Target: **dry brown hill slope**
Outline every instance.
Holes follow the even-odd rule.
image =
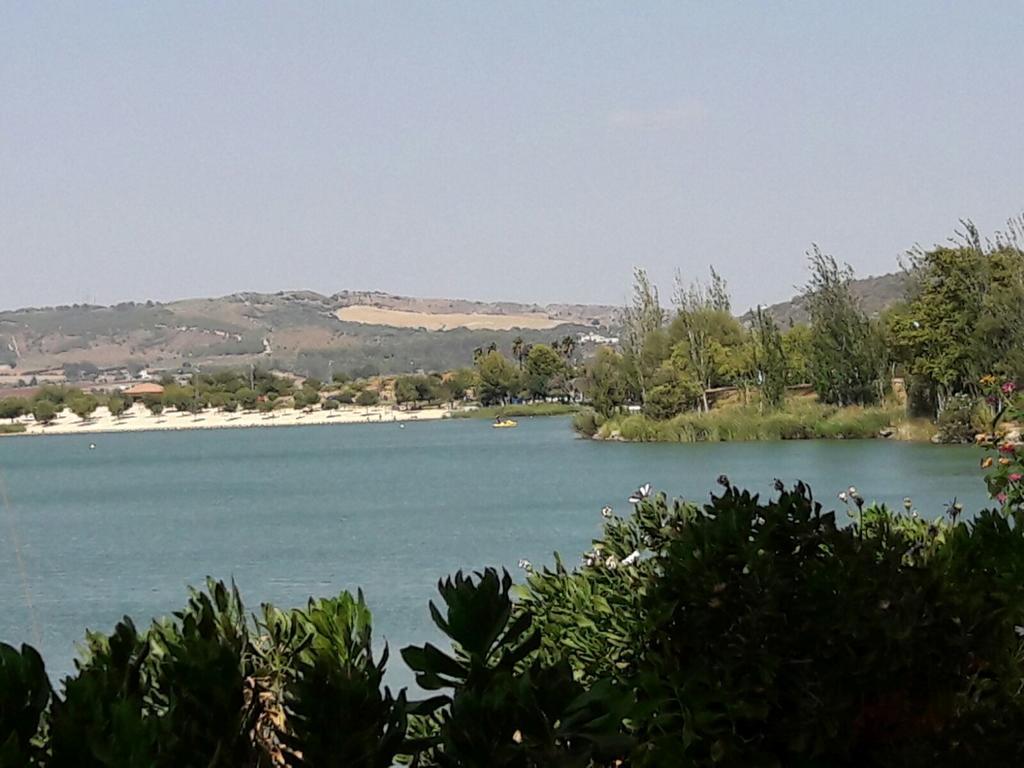
[[[271,294],[243,293],[212,299],[190,299],[166,303],[128,302],[112,306],[75,305],[0,312],[0,366],[11,366],[10,375],[21,376],[64,367],[89,371],[122,366],[173,369],[185,364],[217,367],[256,364],[323,376],[332,371],[383,372],[442,369],[468,364],[474,348],[493,342],[506,349],[517,334],[531,341],[551,340],[579,331],[608,327],[614,322],[615,308],[604,306],[472,302],[465,300],[411,298],[373,292],[341,292],[330,297],[306,290]]]

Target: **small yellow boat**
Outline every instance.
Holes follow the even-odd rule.
[[[496,420],[492,425],[493,428],[513,428],[518,426],[517,422],[511,419],[503,419],[499,420]]]

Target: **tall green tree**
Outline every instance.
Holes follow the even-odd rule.
[[[761,404],[774,408],[781,405],[784,400],[787,375],[787,361],[780,331],[773,319],[758,305],[754,319],[753,332],[755,365],[761,394]]]
[[[33,404],[32,411],[33,416],[36,421],[45,425],[53,422],[58,414],[57,406],[47,399],[40,399]]]
[[[584,394],[595,410],[604,416],[610,416],[625,404],[628,398],[628,384],[624,369],[624,362],[622,356],[610,347],[600,347],[593,358],[585,364],[583,379]]]
[[[919,249],[909,255],[909,285],[907,303],[888,318],[888,329],[896,357],[912,376],[922,377],[932,387],[940,410],[948,398],[956,394],[978,395],[978,381],[984,374],[995,373],[1011,378],[1024,377],[1024,256],[1019,239],[1020,223],[1011,221],[1007,234],[998,233],[992,241],[984,241],[972,223],[966,220],[952,245],[940,246],[927,251]]]
[[[442,386],[446,399],[451,402],[465,399],[468,391],[476,385],[476,374],[474,370],[467,368],[461,368],[449,373]]]
[[[868,404],[878,400],[882,360],[878,354],[877,338],[869,320],[851,291],[852,269],[847,265],[840,267],[833,257],[823,253],[815,244],[808,255],[812,275],[803,292],[803,298],[811,320],[810,372],[815,389],[821,401],[839,405]]]
[[[632,300],[621,312],[622,344],[625,368],[635,380],[636,388],[642,400],[646,399],[646,393],[648,382],[664,356],[652,354],[651,345],[657,341],[665,321],[665,313],[660,304],[657,287],[653,285],[644,269],[637,267],[634,271],[634,280]]]
[[[477,361],[478,390],[477,395],[482,404],[486,405],[505,404],[517,388],[519,376],[516,367],[512,364],[499,352],[495,350],[484,355]]]
[[[550,394],[551,383],[554,378],[564,373],[566,369],[563,359],[552,347],[546,344],[537,344],[532,346],[526,360],[525,366],[524,385],[532,398],[544,398]]]
[[[30,407],[28,401],[23,398],[12,397],[0,399],[0,419],[8,419],[13,420],[25,415],[30,412]]]
[[[791,326],[782,336],[782,344],[787,363],[787,385],[800,385],[809,383],[811,379],[810,367],[811,351],[811,334],[810,327],[805,324]]]
[[[108,397],[106,405],[109,413],[116,418],[120,417],[126,411],[131,408],[131,400],[119,394],[113,394]]]
[[[522,336],[517,336],[513,339],[511,348],[513,357],[517,362],[520,370],[523,369],[526,352],[526,344]]]
[[[99,405],[99,401],[95,396],[87,394],[80,394],[67,401],[68,406],[80,419],[85,420],[89,418],[95,411]]]
[[[700,401],[703,410],[707,411],[710,407],[706,391],[715,385],[729,348],[743,343],[743,329],[731,313],[727,286],[724,279],[711,268],[711,280],[706,285],[696,281],[687,285],[683,283],[681,275],[677,275],[674,302],[678,311],[669,328],[669,336],[673,344],[673,353],[678,354],[688,360],[688,370],[702,389]]]

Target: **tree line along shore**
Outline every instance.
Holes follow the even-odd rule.
[[[584,357],[573,335],[544,343],[527,343],[520,335],[504,350],[494,343],[474,349],[472,365],[445,372],[353,379],[340,372],[326,382],[266,371],[211,370],[162,379],[161,394],[132,398],[119,391],[86,392],[67,386],[44,385],[30,398],[0,399],[0,434],[23,432],[32,424],[51,424],[64,409],[86,421],[101,407],[115,420],[134,407],[196,414],[208,411],[272,414],[281,409],[340,411],[381,406],[405,411],[445,406],[451,413],[485,415],[565,413],[575,411],[574,427],[585,436],[610,440],[679,441],[892,437],[966,443],[987,432],[996,414],[986,381],[1013,388],[1024,373],[1024,224],[1018,219],[986,239],[968,221],[948,244],[907,254],[904,299],[877,316],[868,316],[851,290],[853,271],[816,247],[808,253],[809,277],[799,300],[809,322],[782,327],[760,307],[741,319],[733,315],[727,283],[713,268],[707,282],[677,279],[668,308],[643,269],[636,269],[631,302],[621,312],[621,337]]]
[[[948,244],[907,253],[903,300],[875,317],[869,317],[851,291],[852,269],[815,247],[808,254],[809,278],[799,299],[810,321],[783,328],[760,306],[742,321],[732,315],[727,283],[712,269],[709,282],[677,280],[669,309],[662,306],[658,290],[642,268],[636,270],[631,303],[624,309],[621,348],[599,350],[586,367],[584,388],[591,408],[577,417],[576,428],[584,434],[606,439],[679,441],[893,436],[913,439],[927,436],[938,442],[970,442],[990,431],[999,414],[991,383],[1013,390],[1024,371],[1024,218],[1009,221],[1006,230],[985,238],[967,221]]]

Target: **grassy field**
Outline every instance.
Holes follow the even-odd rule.
[[[535,404],[523,404],[503,406],[483,407],[471,410],[455,412],[451,415],[455,418],[467,418],[490,419],[509,417],[553,416],[572,414],[580,410],[579,406],[572,404],[550,403],[537,403]]]
[[[857,439],[878,437],[882,430],[891,428],[898,437],[921,434],[919,430],[908,431],[905,426],[904,408],[895,406],[837,408],[801,398],[789,401],[783,409],[761,413],[753,406],[729,406],[706,413],[690,412],[665,421],[656,421],[639,414],[615,417],[604,421],[592,419],[581,414],[576,420],[577,429],[585,434],[597,434],[599,438],[644,442],[705,442],[803,439]]]
[[[0,424],[0,435],[4,435],[24,433],[27,427],[23,424],[17,423],[12,424]]]

